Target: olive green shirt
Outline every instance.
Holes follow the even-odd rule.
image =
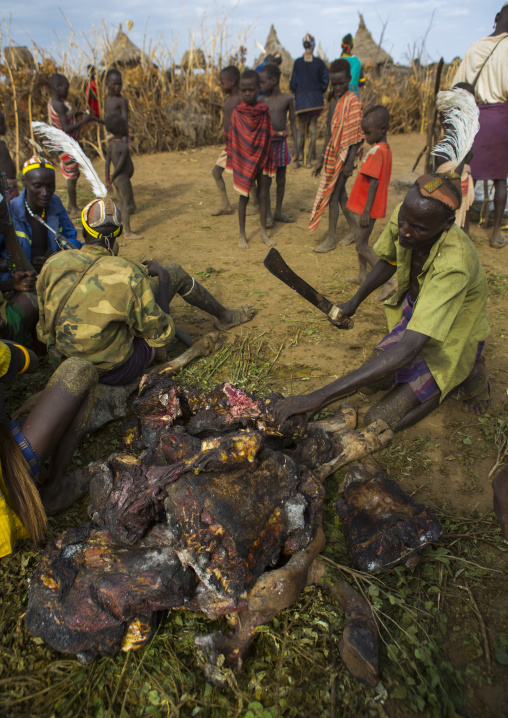
[[[419,291],[407,329],[429,336],[430,340],[421,352],[441,392],[441,401],[452,390],[467,378],[473,368],[479,342],[485,340],[490,331],[486,316],[488,289],[487,280],[476,249],[465,233],[455,224],[442,234],[433,246],[418,278]],[[402,317],[402,303],[410,287],[410,276],[412,251],[402,248],[398,241],[398,220],[399,204],[394,211],[387,226],[375,244],[373,250],[379,258],[397,266],[398,291],[393,296],[384,302],[389,332]]]
[[[102,371],[108,371],[121,365],[132,355],[134,337],[143,338],[152,348],[166,345],[174,335],[174,322],[156,303],[146,267],[134,261],[121,257],[113,256],[104,248],[86,244],[79,250],[68,250],[54,254],[45,263],[37,281],[37,294],[39,309],[38,337],[47,347],[53,362],[58,363],[64,358],[75,356],[89,361]]]

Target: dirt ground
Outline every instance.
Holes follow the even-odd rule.
[[[221,150],[220,146],[135,158],[134,192],[140,213],[132,217],[132,229],[145,237],[137,241],[120,239],[121,253],[136,260],[155,259],[161,263],[178,262],[229,307],[252,302],[258,311],[253,321],[230,334],[264,336],[277,360],[270,377],[270,386],[284,394],[304,393],[324,385],[363,362],[386,330],[383,306],[372,295],[358,311],[353,331],[341,332],[332,327],[322,314],[269,274],[262,264],[268,248],[260,241],[257,217],[248,217],[247,232],[251,247],[245,251],[238,248],[238,216],[214,217],[210,214],[219,203],[211,171]],[[484,420],[461,412],[461,404],[451,399],[417,426],[396,436],[394,443],[378,457],[388,473],[401,482],[405,491],[455,516],[469,515],[460,530],[480,534],[479,521],[491,522],[487,533],[473,543],[484,552],[482,566],[495,559],[497,568],[488,581],[480,575],[475,586],[478,611],[470,604],[464,629],[465,604],[462,599],[448,604],[451,638],[447,638],[447,656],[466,679],[466,715],[499,716],[499,699],[506,687],[505,660],[508,618],[508,593],[506,589],[506,557],[491,551],[491,537],[500,533],[492,518],[492,493],[488,475],[497,458],[496,433],[507,415],[506,384],[508,368],[506,323],[508,275],[508,250],[490,250],[486,232],[473,222],[472,237],[488,277],[490,289],[488,316],[492,332],[484,349],[492,389],[492,408]],[[297,218],[294,224],[278,224],[269,232],[281,253],[295,271],[334,301],[345,301],[356,289],[346,281],[358,270],[354,245],[322,255],[311,252],[322,239],[327,227],[327,214],[316,234],[308,233],[308,220],[318,184],[308,169],[288,168],[285,211]],[[423,135],[400,135],[389,138],[393,153],[393,169],[388,208],[390,214],[417,176],[409,171],[424,142]],[[178,326],[197,338],[213,328],[212,319],[176,297],[170,308]],[[500,659],[485,675],[481,645],[493,647],[504,633]],[[363,412],[373,399],[357,395],[348,399]],[[237,199],[229,175],[225,175],[229,196],[236,209]],[[338,240],[348,234],[347,224],[341,216],[337,232]],[[83,204],[90,195],[80,179],[78,199]],[[452,519],[447,545],[452,546],[458,519]],[[407,715],[406,710],[385,706],[389,716]],[[373,241],[385,226],[386,220],[376,222]],[[58,175],[58,191],[65,197],[63,181]],[[266,655],[266,644],[260,645],[258,657]],[[419,715],[442,715],[439,709]],[[458,585],[460,570],[453,576],[454,585]],[[448,580],[440,572],[439,587]],[[438,598],[437,613],[443,612]]]
[[[181,152],[135,157],[134,192],[140,213],[132,217],[132,229],[145,237],[138,241],[120,240],[122,254],[137,260],[154,259],[161,263],[178,262],[228,306],[252,302],[258,311],[254,320],[239,331],[265,333],[275,348],[285,343],[278,361],[281,368],[277,389],[285,393],[306,393],[323,385],[362,363],[386,330],[383,306],[371,295],[356,314],[354,330],[345,333],[332,327],[321,313],[273,277],[262,264],[268,248],[260,241],[257,216],[247,217],[248,251],[238,249],[238,215],[214,217],[210,214],[218,205],[218,197],[211,172],[222,147],[216,146]],[[477,418],[464,414],[458,401],[449,400],[428,418],[402,435],[410,442],[423,434],[430,464],[408,466],[412,490],[425,486],[425,495],[459,510],[490,509],[493,496],[487,476],[497,456],[493,443],[487,444]],[[334,301],[344,301],[356,291],[346,280],[357,272],[357,255],[353,245],[323,255],[311,252],[323,237],[327,227],[327,212],[316,232],[309,234],[308,222],[318,183],[307,168],[296,169],[289,165],[284,210],[297,219],[293,224],[278,224],[269,232],[284,258],[297,273]],[[491,331],[485,350],[492,391],[492,414],[505,413],[506,395],[508,331],[506,325],[508,274],[508,250],[490,249],[486,231],[473,222],[471,231],[489,280],[490,294],[488,313]],[[424,142],[423,135],[395,135],[389,139],[393,154],[393,168],[388,203],[388,218],[418,174],[410,170]],[[170,308],[179,326],[197,337],[212,329],[212,320],[176,297]],[[237,196],[232,186],[232,175],[224,174],[232,206],[237,207]],[[341,214],[336,238],[347,236],[347,223]],[[371,242],[378,237],[387,220],[377,220]],[[369,402],[359,394],[351,402],[365,409]],[[85,188],[84,180],[79,181],[80,190]],[[59,188],[64,188],[59,175]]]

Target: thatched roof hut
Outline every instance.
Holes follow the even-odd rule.
[[[22,68],[35,69],[35,62],[31,51],[26,46],[8,46],[3,49],[3,55],[5,62],[12,70],[16,70]]]
[[[123,31],[121,24],[118,33],[116,37],[108,47],[103,58],[103,64],[109,68],[116,66],[127,67],[133,67],[140,64],[142,59],[149,60],[142,52],[129,38]]]
[[[358,29],[354,38],[354,46],[353,53],[360,59],[364,71],[380,70],[384,66],[393,64],[393,59],[383,48],[376,44],[366,26],[364,20],[363,15],[359,12],[360,21]]]
[[[202,49],[198,48],[192,48],[194,49],[187,50],[184,54],[180,64],[181,68],[186,70],[191,71],[195,69],[205,69],[207,64],[205,55]]]
[[[279,52],[282,58],[281,73],[285,76],[290,77],[292,72],[294,62],[293,59],[289,53],[281,44],[277,36],[276,31],[272,23],[265,46],[266,54],[272,54]],[[261,55],[255,62],[254,66],[259,65],[267,55]]]

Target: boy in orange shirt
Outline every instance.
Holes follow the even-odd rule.
[[[362,121],[361,126],[367,142],[372,147],[362,162],[357,176],[353,185],[347,205],[348,209],[359,215],[359,228],[356,240],[356,246],[359,262],[359,276],[348,280],[353,283],[361,285],[365,281],[367,274],[367,262],[372,267],[377,263],[378,259],[369,245],[369,239],[376,220],[386,217],[388,189],[392,167],[392,153],[387,141],[387,132],[389,128],[390,116],[388,110],[384,107],[379,105],[373,107],[366,112]],[[383,287],[378,297],[380,301],[386,299],[396,288],[396,280],[389,280]]]

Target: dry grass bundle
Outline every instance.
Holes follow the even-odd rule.
[[[382,104],[391,112],[390,134],[410,132],[426,132],[428,123],[432,115],[434,107],[434,87],[437,64],[422,67],[417,63],[413,63],[413,68],[402,68],[395,66],[388,68],[378,77],[368,76],[366,86],[361,97],[364,108],[377,104]],[[448,89],[451,85],[459,63],[455,61],[449,65],[445,65],[441,78],[441,89]]]
[[[132,150],[137,153],[151,153],[214,143],[220,140],[223,98],[218,81],[219,69],[229,63],[244,64],[246,53],[246,44],[250,29],[245,27],[236,39],[230,36],[227,16],[219,17],[209,26],[204,17],[200,30],[202,40],[201,49],[195,46],[196,32],[189,26],[189,47],[180,66],[175,62],[176,47],[168,48],[161,37],[154,43],[145,40],[134,61],[125,63],[121,57],[117,65],[122,74],[124,82],[123,93],[129,103]],[[115,39],[110,28],[105,25],[77,35],[71,26],[69,39],[54,50],[55,59],[34,44],[31,50],[34,63],[16,64],[9,59],[17,52],[11,49],[13,45],[6,22],[0,28],[0,107],[4,112],[8,129],[7,140],[18,168],[31,150],[27,140],[31,135],[31,119],[46,121],[47,103],[50,97],[48,79],[54,72],[62,72],[70,82],[69,101],[76,110],[86,108],[85,93],[88,64],[97,68],[99,111],[103,118],[106,90],[105,76],[112,58],[119,57],[114,51],[120,35],[128,40],[130,48],[138,51],[121,29]],[[82,142],[88,154],[105,156],[105,129],[94,122],[82,128]]]
[[[129,102],[133,153],[149,153],[188,148],[219,142],[222,131],[222,110],[223,98],[218,81],[219,70],[227,64],[245,65],[248,37],[252,28],[244,28],[235,39],[230,36],[229,13],[215,18],[210,24],[203,17],[200,28],[201,48],[196,46],[196,31],[189,26],[188,48],[180,64],[175,63],[176,47],[168,48],[161,37],[155,42],[144,40],[142,48],[136,48],[121,28],[117,35],[105,25],[77,34],[70,25],[70,37],[54,50],[55,59],[35,45],[25,49],[34,58],[29,63],[12,62],[19,54],[13,44],[6,24],[0,28],[0,106],[4,112],[8,129],[7,141],[19,169],[31,150],[27,140],[31,135],[31,120],[46,120],[50,94],[48,79],[55,71],[66,75],[70,83],[69,101],[76,110],[86,108],[85,91],[88,64],[96,68],[100,116],[104,117],[105,77],[111,57],[119,57],[118,69],[122,72],[124,83],[123,93]],[[389,67],[379,77],[377,71],[371,72],[361,98],[364,107],[382,103],[391,111],[391,133],[425,131],[433,110],[433,92],[436,66],[423,67],[415,60],[411,68]],[[82,142],[87,153],[104,157],[106,142],[105,128],[91,122],[82,129]],[[441,83],[442,88],[449,87],[456,69],[456,63],[447,67]],[[130,60],[126,62],[113,50],[120,44],[128,46]],[[325,112],[320,120],[320,130],[324,132]]]

